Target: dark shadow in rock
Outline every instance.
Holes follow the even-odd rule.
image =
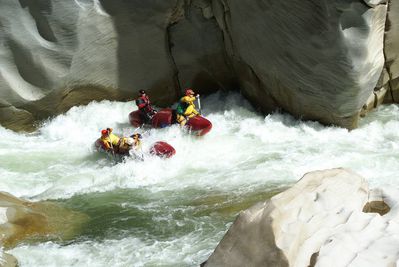
[[[128,92],[135,97],[138,90],[143,89],[147,90],[154,104],[168,105],[172,103],[177,99],[177,95],[175,86],[173,64],[168,54],[167,35],[167,30],[169,17],[179,1],[165,1],[149,0],[145,1],[137,0],[126,1],[100,0],[100,3],[105,11],[112,16],[118,40],[117,56],[118,64],[118,86],[121,91]]]
[[[203,12],[203,7],[197,6],[195,0],[191,5],[187,5],[185,17],[178,22],[169,27],[169,42],[174,45],[170,47],[170,53],[178,72],[179,83],[182,88],[191,87],[197,92],[203,94],[208,94],[220,90],[228,90],[237,89],[237,77],[234,73],[231,65],[226,53],[223,34],[215,18],[205,18]]]
[[[51,28],[49,23],[46,17],[46,14],[52,14],[52,0],[18,0],[22,8],[28,7],[30,13],[36,23],[37,28],[40,35],[46,40],[52,42],[56,42],[57,40],[52,29]]]
[[[8,44],[11,50],[12,54],[14,58],[14,61],[19,73],[23,79],[29,83],[42,89],[47,88],[51,81],[47,76],[46,67],[41,64],[38,64],[35,60],[33,55],[31,51],[27,48],[13,40],[9,40]]]

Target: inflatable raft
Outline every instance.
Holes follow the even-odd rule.
[[[167,127],[175,123],[176,123],[176,115],[174,110],[170,108],[166,108],[159,111],[154,115],[150,123],[145,124],[141,117],[139,110],[134,111],[129,114],[129,120],[132,126],[136,127],[140,127],[144,125],[154,128],[162,128]],[[212,129],[212,124],[209,120],[199,115],[189,119],[185,127],[187,127],[190,132],[198,136],[202,136],[206,134]]]
[[[176,151],[171,145],[165,142],[161,141],[158,141],[151,145],[149,150],[148,153],[149,154],[157,156],[164,158],[169,158],[175,155]],[[94,146],[97,151],[103,152],[108,154],[114,157],[114,156],[120,159],[124,157],[134,157],[138,159],[143,160],[144,158],[142,154],[140,153],[136,153],[132,148],[123,150],[117,150],[113,153],[110,152],[105,150],[103,146],[102,142],[100,138],[95,141]]]

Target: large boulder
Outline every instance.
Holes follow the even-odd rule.
[[[269,111],[279,107],[301,118],[316,120],[329,124],[333,123],[348,128],[356,128],[360,110],[375,88],[384,66],[383,42],[387,5],[382,3],[370,7],[360,0],[344,1],[260,1],[214,0],[214,13],[225,37],[226,48],[240,81],[242,90],[251,101],[265,111]]]
[[[315,266],[393,266],[399,259],[399,241],[396,237],[399,233],[399,208],[392,204],[393,199],[397,199],[398,190],[381,193],[370,193],[367,183],[363,178],[346,169],[333,169],[308,173],[291,188],[273,197],[269,200],[258,204],[241,213],[226,234],[213,253],[203,265],[208,267],[217,266],[296,266],[300,267]],[[390,212],[386,202],[390,203],[393,207]]]

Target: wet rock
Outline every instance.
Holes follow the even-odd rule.
[[[88,217],[83,214],[69,210],[51,202],[31,202],[17,198],[5,192],[0,192],[0,243],[6,248],[11,248],[22,242],[34,242],[52,240],[68,240],[75,236],[79,231],[83,224],[87,221]]]
[[[34,122],[35,120],[33,115],[29,112],[23,109],[19,109],[13,106],[9,105],[10,106],[0,106],[0,122],[2,126],[12,130],[21,132],[22,131],[26,132],[30,132],[35,130]]]
[[[360,113],[360,116],[364,116],[369,112],[377,107],[383,103],[385,95],[386,95],[387,91],[388,90],[384,87],[377,89],[370,95],[365,104],[364,104]]]
[[[18,267],[18,262],[16,258],[13,255],[6,253],[3,252],[1,256],[0,263],[0,267]]]

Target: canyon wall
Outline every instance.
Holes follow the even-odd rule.
[[[239,90],[261,111],[267,113],[281,108],[299,118],[317,120],[326,124],[334,124],[351,129],[356,127],[359,116],[381,103],[398,101],[399,71],[396,53],[398,44],[399,8],[397,4],[383,1],[294,1],[278,3],[274,1],[204,0],[135,1],[109,0],[3,0],[0,5],[0,124],[10,129],[32,131],[34,122],[64,112],[74,105],[86,104],[91,101],[106,99],[123,101],[135,98],[139,89],[147,89],[155,105],[166,106],[176,101],[186,87],[192,87],[201,94],[222,90]]]

